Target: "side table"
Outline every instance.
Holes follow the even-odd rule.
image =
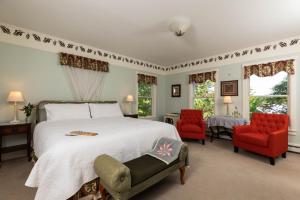
[[[211,137],[210,141],[212,142],[214,137],[215,137],[219,138],[220,135],[227,135],[231,137],[232,137],[232,127],[238,125],[243,125],[247,124],[247,120],[243,118],[235,118],[231,116],[214,116],[207,119],[207,125],[210,129],[211,133]],[[213,129],[216,128],[216,130]]]
[[[17,124],[9,123],[0,123],[0,163],[1,165],[2,157],[2,153],[6,153],[10,152],[17,151],[25,149],[27,150],[28,161],[32,160],[31,159],[31,123],[22,122],[20,123],[15,123]],[[2,138],[6,136],[14,135],[18,135],[19,134],[26,134],[27,138],[27,143],[25,144],[18,145],[6,147],[2,147]]]
[[[175,126],[176,126],[176,124],[180,117],[180,114],[178,113],[169,113],[165,114],[164,118],[164,122],[167,123],[171,124]]]

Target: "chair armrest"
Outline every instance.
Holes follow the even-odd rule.
[[[181,128],[183,121],[182,120],[178,120],[176,124],[176,126],[177,130],[181,130]]]
[[[103,155],[97,157],[94,163],[94,168],[96,173],[100,178],[101,181],[107,186],[111,189],[115,191],[120,192],[128,191],[131,187],[131,176],[129,168],[117,160],[107,155],[103,154]]]
[[[256,130],[250,125],[243,125],[239,126],[234,126],[233,129],[233,133],[236,134],[244,133],[249,132],[253,132]]]
[[[283,129],[281,130],[280,130],[272,132],[268,135],[270,135],[269,143],[270,141],[270,146],[278,147],[282,146],[286,146],[287,148],[288,144],[288,131],[284,129]]]

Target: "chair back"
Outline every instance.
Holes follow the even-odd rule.
[[[203,119],[203,117],[202,110],[190,109],[182,109],[181,111],[180,118],[184,124],[199,124]]]
[[[288,115],[284,114],[275,114],[257,113],[253,113],[252,116],[251,122],[251,126],[254,126],[257,130],[258,132],[263,133],[268,133],[283,129],[287,131],[288,131],[289,119]]]

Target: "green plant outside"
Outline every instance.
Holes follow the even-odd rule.
[[[276,96],[272,97],[271,95],[286,95],[288,94],[288,81],[287,76],[285,79],[278,84],[273,87],[272,90],[270,97],[269,95],[268,97],[254,96],[253,91],[250,91],[250,99],[249,103],[250,107],[250,116],[251,116],[253,112],[269,113],[286,114],[287,114],[288,110],[288,97],[286,96]]]
[[[215,83],[209,80],[207,80],[207,81],[201,84],[195,84],[193,87],[194,93],[193,108],[195,109],[199,109],[203,111],[203,118],[206,119],[214,115],[215,113],[215,93],[214,89]]]
[[[138,115],[143,117],[147,116],[151,116],[152,114],[152,86],[144,83],[139,83],[138,86]]]

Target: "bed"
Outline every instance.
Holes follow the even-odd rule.
[[[35,198],[37,200],[55,200],[76,199],[89,194],[95,192],[97,187],[97,177],[94,171],[93,166],[94,159],[98,156],[105,153],[123,162],[136,158],[142,155],[147,151],[151,150],[155,141],[162,137],[169,137],[177,140],[181,140],[174,126],[161,122],[140,119],[136,119],[120,116],[110,116],[93,119],[67,119],[55,121],[46,121],[44,106],[48,104],[68,104],[72,103],[81,104],[85,103],[102,104],[112,104],[116,101],[93,102],[42,101],[37,108],[37,123],[33,136],[34,150],[37,160],[25,184],[26,186],[38,188]],[[75,130],[98,133],[98,135],[92,137],[84,136],[67,136],[65,134]]]

